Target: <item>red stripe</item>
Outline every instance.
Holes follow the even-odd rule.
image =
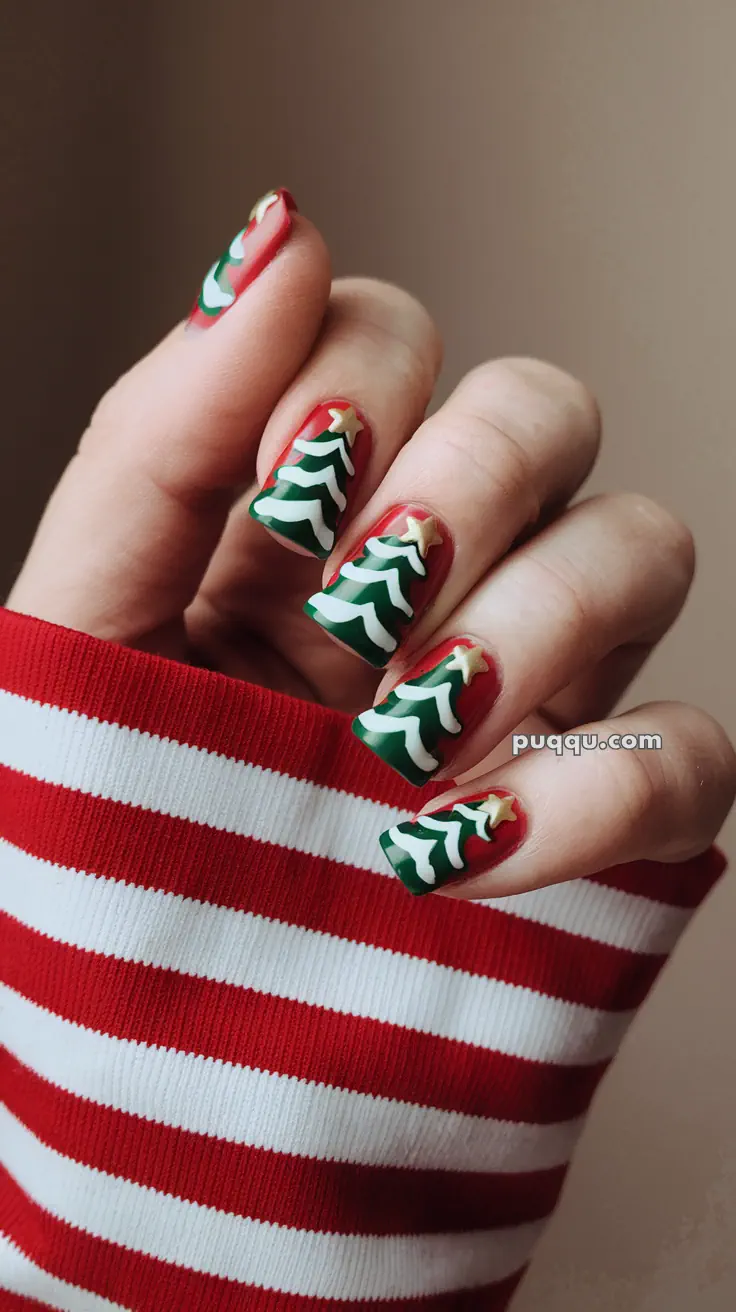
[[[412,1234],[468,1231],[533,1222],[549,1215],[557,1200],[567,1168],[514,1174],[454,1172],[365,1166],[310,1159],[249,1147],[157,1124],[133,1115],[96,1104],[56,1088],[0,1048],[0,1099],[41,1141],[63,1155],[107,1173],[207,1207],[304,1230],[362,1234]]]
[[[650,861],[639,861],[615,866],[594,876],[590,881],[667,904],[689,909],[697,907],[720,877],[727,866],[726,856],[716,847],[712,847],[699,856],[680,863],[662,863]]]
[[[541,1124],[571,1120],[584,1112],[608,1063],[588,1067],[560,1066],[508,1056],[472,1045],[253,991],[139,964],[121,961],[54,942],[0,912],[0,969],[4,983],[40,1006],[79,1025],[115,1037],[178,1050],[368,1094],[500,1119]]]
[[[52,1306],[37,1299],[13,1293],[3,1289],[2,1285],[3,1273],[0,1269],[0,1312],[33,1312],[33,1309],[48,1308]]]
[[[522,1272],[502,1282],[462,1294],[447,1294],[419,1299],[341,1300],[286,1295],[191,1271],[96,1238],[51,1216],[21,1190],[10,1175],[0,1167],[0,1229],[18,1248],[52,1275],[138,1312],[192,1312],[206,1309],[214,1312],[292,1312],[354,1312],[358,1309],[386,1312],[470,1312],[503,1312],[520,1280]]]
[[[106,722],[122,724],[276,770],[373,799],[412,812],[443,789],[440,784],[416,790],[360,744],[351,731],[351,716],[264,688],[149,653],[137,651],[0,607],[0,687],[29,699],[72,710]]]
[[[666,958],[662,956],[631,952],[489,908],[482,910],[469,903],[408,896],[400,881],[229,833],[42,783],[0,766],[0,834],[16,846],[54,864],[218,904],[426,960],[456,969],[522,986],[581,1005],[613,1011],[634,1009],[643,1001]]]

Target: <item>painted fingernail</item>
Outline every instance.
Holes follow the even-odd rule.
[[[377,522],[335,574],[323,590],[310,597],[304,607],[305,611],[330,634],[376,667],[386,666],[410,626],[437,593],[447,574],[452,560],[453,548],[449,530],[423,508],[404,506],[394,508]]]
[[[297,209],[294,199],[286,189],[278,189],[263,196],[252,209],[246,226],[238,232],[221,258],[212,265],[204,280],[188,321],[187,327],[207,328],[216,322],[234,303],[247,286],[251,284],[286,240],[292,226],[291,213]]]
[[[316,407],[285,449],[261,491],[250,505],[250,515],[271,530],[320,558],[326,558],[333,548],[351,489],[363,474],[369,453],[371,437],[370,428],[353,406],[344,400],[332,400]]]
[[[470,731],[491,708],[500,690],[500,673],[491,656],[471,639],[460,638],[449,640],[434,649],[376,706],[359,714],[353,722],[353,731],[372,751],[414,785],[421,786],[428,782],[444,764],[448,754],[453,754],[459,736]]]
[[[449,883],[485,872],[496,866],[518,848],[526,833],[526,818],[517,799],[505,790],[476,794],[456,801],[451,807],[416,816],[413,820],[398,824],[380,835],[380,844],[394,870],[411,893],[421,895],[434,891]]]

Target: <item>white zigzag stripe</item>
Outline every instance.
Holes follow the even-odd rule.
[[[338,451],[347,472],[351,476],[355,474],[355,469],[347,450],[344,436],[340,436],[332,440],[323,441],[319,440],[297,439],[294,443],[294,448],[302,453],[319,457],[326,456],[336,451]]]
[[[461,822],[456,820],[442,821],[430,816],[421,816],[419,822],[423,827],[436,830],[445,834],[445,847],[448,858],[454,869],[461,870],[464,864],[459,845],[462,828]]]
[[[412,834],[407,833],[398,827],[392,827],[389,831],[389,837],[394,844],[406,853],[414,863],[417,876],[429,885],[434,885],[436,878],[435,873],[429,859],[432,851],[436,845],[437,839],[424,839]]]
[[[221,287],[215,277],[218,261],[213,264],[205,278],[202,286],[201,295],[202,300],[208,308],[213,309],[226,308],[233,304],[236,294]]]
[[[479,810],[477,807],[470,806],[462,803],[457,803],[453,809],[475,824],[476,830],[479,837],[490,840],[490,835],[488,831],[487,824],[489,817],[487,812]]]
[[[393,546],[384,541],[379,537],[371,537],[366,542],[366,548],[373,554],[381,557],[390,559],[398,557],[404,557],[409,560],[411,566],[417,574],[423,577],[426,576],[426,567],[414,544],[409,544],[405,546]]]
[[[229,248],[229,253],[230,259],[237,263],[243,262],[244,254],[243,238],[245,233],[245,228],[242,228],[233,239]]]
[[[336,534],[325,523],[320,500],[295,502],[280,499],[272,495],[266,495],[254,503],[254,512],[260,516],[269,517],[286,522],[295,523],[305,520],[311,524],[316,539],[325,550],[331,549]]]
[[[372,708],[356,717],[366,730],[382,735],[396,733],[404,733],[406,752],[418,768],[428,773],[438,768],[439,762],[426,749],[422,741],[420,732],[421,722],[418,716],[406,716],[401,719],[379,714]]]
[[[359,617],[363,624],[367,635],[374,645],[387,652],[394,651],[398,643],[385,628],[379,619],[373,602],[357,603],[351,602],[320,591],[309,598],[309,603],[330,622],[341,625]]]
[[[372,569],[363,565],[358,565],[353,561],[348,561],[341,567],[340,573],[343,577],[361,584],[377,584],[382,582],[386,584],[391,602],[395,608],[403,611],[410,619],[414,613],[412,607],[401,591],[401,581],[398,569],[394,568],[383,571]]]
[[[277,473],[277,480],[296,485],[303,488],[324,485],[335,503],[342,512],[347,506],[347,498],[338,486],[334,468],[329,465],[318,471],[307,471],[296,465],[291,466],[287,465],[280,468]]]
[[[450,705],[450,697],[452,690],[452,683],[448,682],[434,687],[426,687],[404,683],[398,685],[392,690],[399,699],[416,702],[421,701],[435,700],[440,721],[446,731],[456,735],[461,731],[462,725],[455,716]]]

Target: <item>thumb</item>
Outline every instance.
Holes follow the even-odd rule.
[[[329,257],[320,235],[303,217],[292,215],[289,193],[278,193],[278,201],[258,210],[238,239],[239,269],[229,269],[227,256],[209,271],[191,318],[192,332],[179,327],[119,381],[103,399],[48,504],[26,562],[6,603],[7,607],[104,638],[180,656],[183,637],[182,613],[192,598],[222,532],[235,491],[252,478],[257,444],[272,409],[310,352],[324,314],[330,287]]]

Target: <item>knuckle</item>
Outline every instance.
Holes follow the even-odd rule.
[[[595,624],[594,599],[581,576],[552,557],[540,555],[526,557],[525,567],[537,575],[528,584],[527,595],[543,597],[546,610],[553,617],[552,621],[555,631],[566,634],[566,650],[573,654],[576,666],[592,664],[598,660],[601,654],[598,648],[599,627]]]
[[[629,523],[633,523],[658,542],[660,549],[679,569],[688,582],[692,579],[695,567],[696,548],[692,532],[686,524],[659,503],[644,494],[632,493],[620,493],[611,498],[615,509],[624,514]]]
[[[438,423],[435,431],[437,441],[442,445],[445,462],[449,451],[466,478],[479,485],[499,503],[519,506],[522,523],[533,523],[538,518],[541,508],[535,473],[531,457],[521,443],[498,426],[487,416],[464,409],[448,422]]]
[[[475,406],[492,406],[502,429],[530,438],[530,430],[543,429],[550,431],[563,427],[572,439],[584,446],[590,463],[599,449],[601,434],[601,419],[599,406],[594,396],[582,382],[555,365],[530,357],[504,357],[477,366],[466,375],[459,388],[475,399]]]
[[[388,339],[394,362],[397,351],[412,380],[431,387],[441,366],[443,353],[442,339],[432,316],[423,304],[409,292],[393,284],[375,279],[351,277],[336,280],[333,284],[330,306],[330,315],[334,324],[344,327],[353,334],[357,327],[367,339],[375,341],[384,350]]]

